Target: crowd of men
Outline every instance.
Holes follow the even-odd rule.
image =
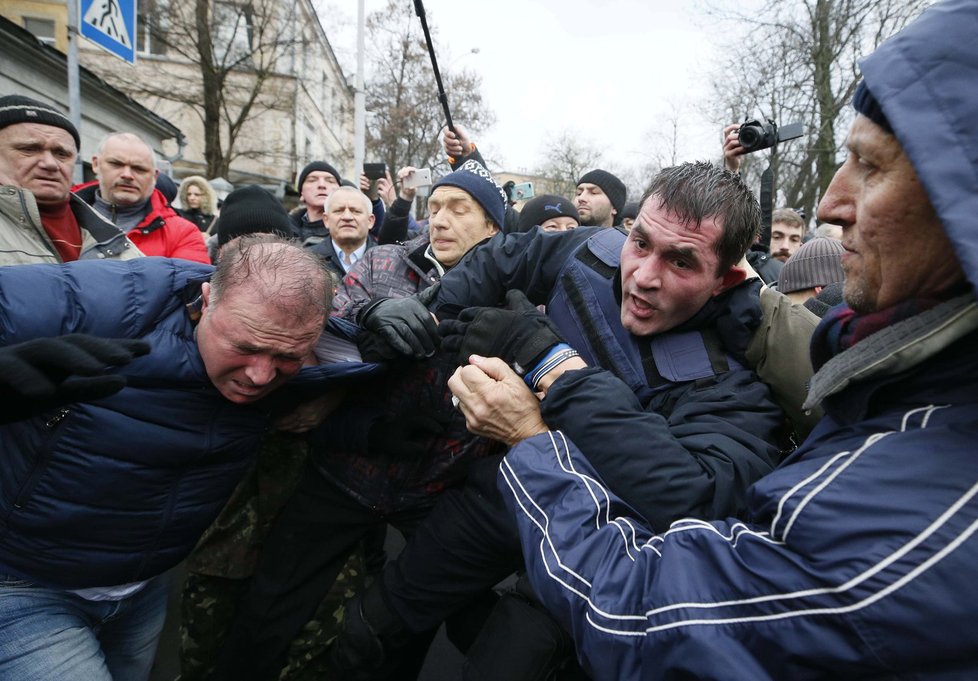
[[[124,131],[107,136],[91,159],[97,180],[72,188],[79,133],[57,107],[20,95],[0,96],[0,437],[0,679],[149,679],[166,610],[169,570],[184,562],[180,679],[416,679],[439,626],[463,653],[465,679],[600,679],[969,678],[978,672],[977,590],[969,568],[978,558],[978,462],[970,445],[978,435],[978,229],[978,94],[978,7],[966,0],[942,0],[863,60],[844,160],[821,199],[815,235],[795,210],[774,210],[769,247],[757,244],[762,210],[740,174],[735,125],[724,128],[723,163],[692,162],[661,170],[631,205],[623,182],[602,168],[581,175],[574,198],[545,194],[518,211],[463,130],[447,130],[442,139],[453,169],[430,186],[426,221],[413,218],[412,166],[377,181],[349,182],[326,160],[307,164],[295,185],[303,206],[290,214],[273,195],[256,185],[235,189],[218,208],[214,190],[199,175],[167,188],[147,143]],[[407,544],[396,557],[384,552],[388,525],[403,532]]]

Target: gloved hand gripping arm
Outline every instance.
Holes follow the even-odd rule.
[[[360,311],[357,321],[367,332],[374,334],[398,353],[420,359],[432,356],[438,344],[439,337],[435,320],[426,307],[436,295],[439,284],[437,284],[415,295],[402,298],[377,298]]]
[[[470,355],[501,358],[535,390],[540,378],[559,363],[579,354],[568,346],[552,321],[535,307],[520,290],[509,290],[506,295],[506,306],[502,308],[473,307],[462,311],[457,320],[444,320],[437,329],[442,336],[442,350],[459,353],[459,364],[466,365]]]

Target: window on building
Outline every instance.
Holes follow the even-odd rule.
[[[23,17],[23,26],[39,40],[44,43],[53,46],[55,43],[55,21],[52,19],[32,17]]]
[[[139,9],[136,28],[137,35],[136,48],[138,53],[144,55],[165,55],[167,51],[166,38],[168,26],[169,10],[169,0],[141,0],[138,5]]]
[[[230,64],[236,62],[243,64],[250,64],[254,38],[254,14],[249,4],[240,4],[233,2],[217,2],[214,7],[213,26],[214,55],[218,63]]]

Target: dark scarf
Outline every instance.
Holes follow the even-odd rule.
[[[813,367],[816,371],[831,358],[866,338],[888,326],[921,313],[946,300],[943,296],[932,298],[916,298],[903,301],[884,309],[865,314],[858,314],[847,305],[840,305],[829,310],[825,315],[814,332],[811,345],[811,358]]]

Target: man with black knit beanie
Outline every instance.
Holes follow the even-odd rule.
[[[63,113],[51,105],[20,95],[0,96],[0,265],[31,263],[58,263],[91,258],[127,259],[141,256],[140,252],[119,229],[70,192],[72,174],[80,143],[78,131]]]
[[[620,216],[627,198],[627,189],[623,182],[615,175],[605,170],[595,169],[584,174],[578,182],[575,197],[575,205],[580,215],[582,226],[610,227],[620,223]]]
[[[290,216],[296,238],[306,247],[317,244],[329,235],[323,220],[325,203],[330,193],[342,184],[341,176],[334,166],[324,161],[313,161],[306,165],[298,176],[295,188],[299,194],[303,207],[293,212]]]
[[[227,197],[215,225],[219,246],[222,246],[232,239],[248,234],[259,233],[275,234],[286,238],[290,236],[290,224],[288,216],[281,204],[269,191],[257,185],[249,185],[232,191]]]

